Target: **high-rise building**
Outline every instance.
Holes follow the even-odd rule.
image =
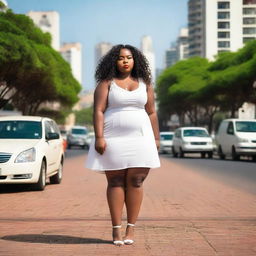
[[[178,61],[189,58],[188,57],[188,29],[186,28],[182,28],[176,41],[171,44],[171,48],[165,51],[165,68],[169,67],[173,65]]]
[[[166,50],[165,53],[165,68],[167,68],[175,64],[178,60],[177,48],[176,43],[173,43],[170,49]]]
[[[180,60],[187,59],[188,57],[188,28],[182,28],[180,31],[179,38],[178,36],[177,43],[177,59]]]
[[[188,5],[189,35],[189,56],[201,56],[213,60],[218,53],[226,51],[235,51],[242,47],[245,42],[256,39],[256,0],[227,0],[223,1],[217,0],[189,0]]]
[[[97,66],[100,59],[112,48],[112,44],[111,44],[107,42],[100,42],[102,43],[98,43],[95,48],[95,66]]]
[[[51,41],[52,46],[55,50],[59,51],[60,45],[60,38],[59,19],[59,13],[55,11],[44,11],[46,12],[40,11],[31,11],[27,14],[42,31],[50,33],[52,38],[52,43]]]
[[[72,71],[73,76],[75,77],[80,84],[82,84],[82,55],[81,51],[82,47],[80,43],[64,43],[61,47],[60,52],[64,59],[70,64]]]
[[[155,55],[154,53],[152,40],[150,36],[144,36],[142,37],[141,46],[141,50],[144,55],[147,59],[148,60],[152,75],[152,80],[154,86],[155,83],[155,78],[156,76],[155,71],[156,73],[155,66]]]

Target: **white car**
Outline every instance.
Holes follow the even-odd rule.
[[[160,132],[160,144],[159,153],[163,153],[163,154],[167,153],[171,153],[172,151],[173,138],[174,132],[164,131],[166,132]]]
[[[213,143],[212,139],[208,133],[207,129],[206,129],[202,127],[183,127],[176,129],[174,134],[173,141],[173,146],[172,148],[174,157],[178,156],[183,157],[185,153],[201,153],[202,158],[204,158],[206,154],[207,154],[209,158],[212,158],[213,154]]]
[[[218,154],[221,159],[225,159],[226,156],[231,156],[233,160],[238,160],[241,155],[252,156],[254,161],[256,158],[256,120],[254,119],[242,120],[244,119],[227,119],[222,121],[219,127],[218,131],[216,135],[217,150]]]
[[[71,149],[72,146],[78,146],[84,148],[88,147],[87,146],[86,140],[88,132],[87,128],[83,126],[73,126],[69,132],[68,130],[67,137],[67,145],[68,149]]]
[[[50,177],[50,182],[54,184],[60,184],[62,177],[63,164],[64,158],[63,143],[58,126],[52,119],[42,117],[28,116],[9,116],[5,117],[0,117],[0,184],[33,183],[36,190],[44,190],[46,183],[46,178]]]

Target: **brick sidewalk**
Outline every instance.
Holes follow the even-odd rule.
[[[168,255],[187,256],[216,255],[231,256],[249,256],[256,255],[256,201],[254,195],[240,191],[227,185],[200,175],[187,167],[182,166],[165,159],[161,159],[162,165],[160,169],[152,171],[145,182],[145,197],[136,228],[136,242],[133,246],[114,247],[111,243],[111,224],[105,196],[106,181],[104,176],[84,169],[84,157],[77,157],[65,160],[64,177],[62,185],[48,185],[45,191],[41,192],[18,190],[14,193],[8,192],[0,194],[0,255],[34,256],[47,255],[103,255],[164,256]],[[122,227],[125,229],[125,219]]]

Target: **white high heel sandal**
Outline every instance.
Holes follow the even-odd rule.
[[[125,239],[123,242],[125,243],[123,244],[130,245],[134,243],[134,240],[130,239]],[[135,225],[136,224],[127,223],[127,227],[128,226],[134,227]]]
[[[124,245],[124,241],[120,240],[113,240],[113,244],[117,246],[121,246]],[[121,225],[119,225],[111,227],[114,229],[117,228],[121,228]]]

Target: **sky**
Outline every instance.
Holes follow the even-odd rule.
[[[108,42],[112,44],[130,44],[136,47],[140,48],[141,40],[142,36],[149,35],[152,39],[156,62],[155,64],[156,68],[164,68],[164,55],[166,50],[170,48],[171,43],[176,40],[180,29],[187,26],[187,4],[188,0],[129,0],[125,1],[115,0],[27,0],[7,0],[9,8],[16,13],[25,14],[30,11],[57,11],[60,16],[60,37],[61,43],[74,42],[80,42],[82,46],[82,85],[84,90],[92,90],[95,85],[94,77],[95,67],[95,45],[101,42]]]

